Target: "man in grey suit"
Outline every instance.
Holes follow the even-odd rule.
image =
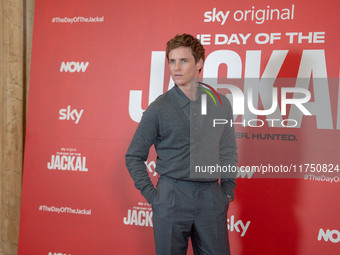
[[[189,237],[191,237],[194,254],[224,255],[230,254],[227,225],[227,211],[230,203],[234,198],[235,181],[236,173],[230,173],[220,178],[212,175],[208,178],[199,178],[199,175],[192,176],[192,164],[197,159],[206,158],[212,162],[227,167],[236,167],[237,159],[235,135],[233,127],[227,125],[203,134],[210,141],[204,144],[204,151],[200,145],[200,134],[193,140],[193,130],[197,128],[196,124],[190,123],[197,111],[195,104],[200,103],[200,90],[194,86],[194,91],[190,84],[199,77],[205,58],[205,51],[199,40],[188,34],[174,36],[167,44],[166,54],[172,79],[176,83],[174,87],[157,98],[145,111],[126,154],[126,165],[136,186],[151,206],[153,210],[154,235],[157,255],[177,255],[186,254],[187,250]],[[160,176],[156,189],[150,179],[144,163],[147,159],[149,150],[153,144],[157,152],[156,171]],[[208,104],[208,108],[227,119],[232,119],[232,111],[229,101],[222,96],[221,106],[214,108],[214,105]],[[200,119],[195,120],[200,123]]]

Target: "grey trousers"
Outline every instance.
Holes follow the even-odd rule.
[[[154,235],[157,255],[185,255],[187,251],[189,237],[191,237],[193,249],[195,255],[226,255],[230,254],[227,225],[227,212],[229,204],[228,200],[224,197],[222,189],[218,182],[194,182],[177,180],[165,176],[161,176],[157,185],[157,194],[152,203],[153,213],[153,221]]]

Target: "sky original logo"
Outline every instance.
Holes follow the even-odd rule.
[[[61,109],[59,111],[59,120],[71,120],[75,121],[75,124],[78,124],[82,115],[84,111],[82,108],[78,113],[78,110],[74,109],[72,111],[71,106],[72,105],[68,105],[67,108]]]
[[[220,97],[217,92],[214,88],[207,84],[202,82],[198,82],[198,84],[202,85],[199,87],[197,87],[207,93],[212,99],[214,102],[215,106],[217,106],[217,103],[214,97],[209,90],[205,89],[206,88],[200,87],[203,86],[205,86],[211,90],[217,97],[218,98],[221,105],[222,107],[222,102]],[[201,97],[201,102],[202,100],[201,107],[201,113],[202,115],[206,115],[207,113],[207,96],[206,94],[202,94]]]
[[[68,72],[72,73],[77,72],[85,72],[89,64],[89,62],[77,62],[71,61],[73,62],[63,62],[61,63],[60,72]]]
[[[266,9],[258,9],[253,5],[251,9],[245,10],[236,10],[232,14],[230,10],[224,11],[220,11],[215,8],[211,10],[204,12],[204,22],[212,23],[217,22],[224,25],[228,19],[233,20],[237,22],[244,21],[249,21],[254,22],[257,24],[262,24],[266,21],[279,20],[294,20],[294,9],[295,7],[293,3],[292,5],[282,9],[272,8],[268,5],[267,5]]]

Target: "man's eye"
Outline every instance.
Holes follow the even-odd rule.
[[[181,61],[182,63],[186,63],[188,61],[186,59],[182,59]]]
[[[174,64],[176,62],[174,60],[170,60],[169,62],[170,64]]]

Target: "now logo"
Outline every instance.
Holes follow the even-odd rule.
[[[63,62],[61,63],[60,72],[72,72],[70,73],[79,72],[85,72],[89,64],[89,62],[77,62],[71,61],[73,62]]]
[[[326,232],[321,228],[320,228],[318,236],[318,241],[322,241],[320,240],[322,239],[327,242],[329,240],[334,243],[336,243],[340,242],[340,232],[337,230],[331,230],[327,229]]]
[[[69,255],[71,254],[63,253],[49,252],[48,255]]]

